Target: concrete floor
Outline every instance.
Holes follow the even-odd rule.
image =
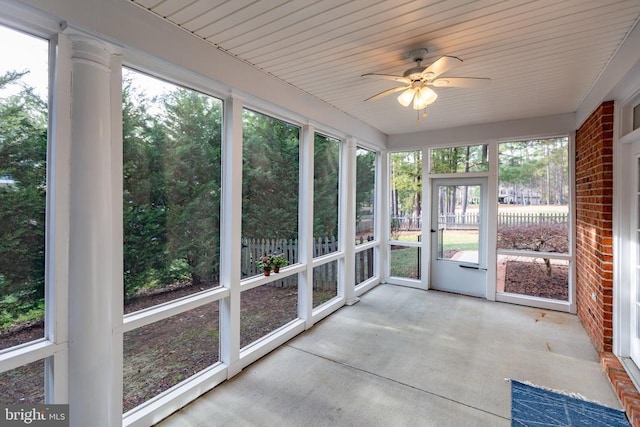
[[[356,305],[342,308],[316,325],[162,422],[161,427],[187,426],[510,426],[510,385],[505,378],[527,381],[537,385],[581,394],[587,399],[618,408],[622,408],[599,363],[598,356],[577,316],[433,291],[423,291],[389,285],[380,285],[364,295]]]

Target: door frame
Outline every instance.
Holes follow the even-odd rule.
[[[637,327],[633,319],[634,313],[633,306],[638,296],[637,291],[638,276],[634,260],[638,260],[637,231],[640,220],[637,216],[640,211],[640,202],[636,193],[640,188],[639,176],[640,170],[640,129],[636,129],[620,139],[614,152],[614,162],[622,166],[614,168],[614,208],[614,316],[614,353],[627,359],[628,364],[623,362],[628,371],[634,380],[640,382],[640,373],[637,368],[639,360],[631,360],[633,345],[633,335],[637,333]],[[632,195],[632,197],[615,197],[622,194]],[[629,180],[630,171],[632,176]]]
[[[638,308],[638,300],[640,296],[638,294],[638,266],[640,262],[638,259],[638,253],[640,222],[638,218],[640,211],[640,204],[638,200],[640,193],[640,184],[637,179],[640,179],[640,168],[638,163],[640,160],[640,138],[629,144],[630,154],[627,158],[627,162],[632,162],[632,178],[628,181],[632,183],[632,190],[630,219],[629,223],[630,229],[629,239],[630,247],[627,255],[630,265],[628,286],[630,294],[629,307],[629,337],[630,351],[629,355],[636,365],[640,366],[640,340],[639,336],[640,330],[638,323],[640,314],[640,308]]]
[[[633,108],[640,103],[640,80],[625,80],[619,86],[621,96],[615,100],[614,111],[614,141],[613,160],[614,164],[613,177],[614,186],[613,203],[613,341],[613,353],[621,359],[624,367],[636,386],[640,386],[640,369],[631,358],[631,341],[635,328],[632,317],[632,305],[636,297],[635,286],[636,282],[635,261],[639,258],[638,249],[628,237],[635,232],[636,218],[634,218],[634,205],[638,203],[637,197],[628,197],[635,188],[637,176],[630,177],[629,165],[633,162],[634,167],[631,171],[638,173],[638,158],[633,155],[640,143],[640,128],[633,131]]]

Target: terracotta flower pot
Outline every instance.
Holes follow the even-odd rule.
[[[265,276],[270,276],[271,270],[268,269],[264,269],[263,272]]]
[[[278,266],[279,267],[274,267],[273,272],[275,273],[279,273],[280,267]]]

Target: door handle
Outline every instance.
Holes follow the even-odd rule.
[[[488,270],[485,268],[483,268],[479,266],[464,264],[459,264],[460,269],[461,268],[479,270]]]
[[[433,229],[429,230],[433,233],[434,233],[437,231]]]

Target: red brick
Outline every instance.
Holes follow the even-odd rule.
[[[600,354],[601,363],[618,397],[622,403],[627,416],[634,427],[640,427],[640,394],[627,374],[617,357],[610,352],[604,352]]]
[[[586,121],[576,133],[576,223],[576,285],[578,314],[598,351],[610,350],[612,342],[612,314],[613,258],[612,242],[613,146],[613,119],[614,103],[610,101],[602,104]],[[591,300],[592,293],[597,296],[597,304]]]

